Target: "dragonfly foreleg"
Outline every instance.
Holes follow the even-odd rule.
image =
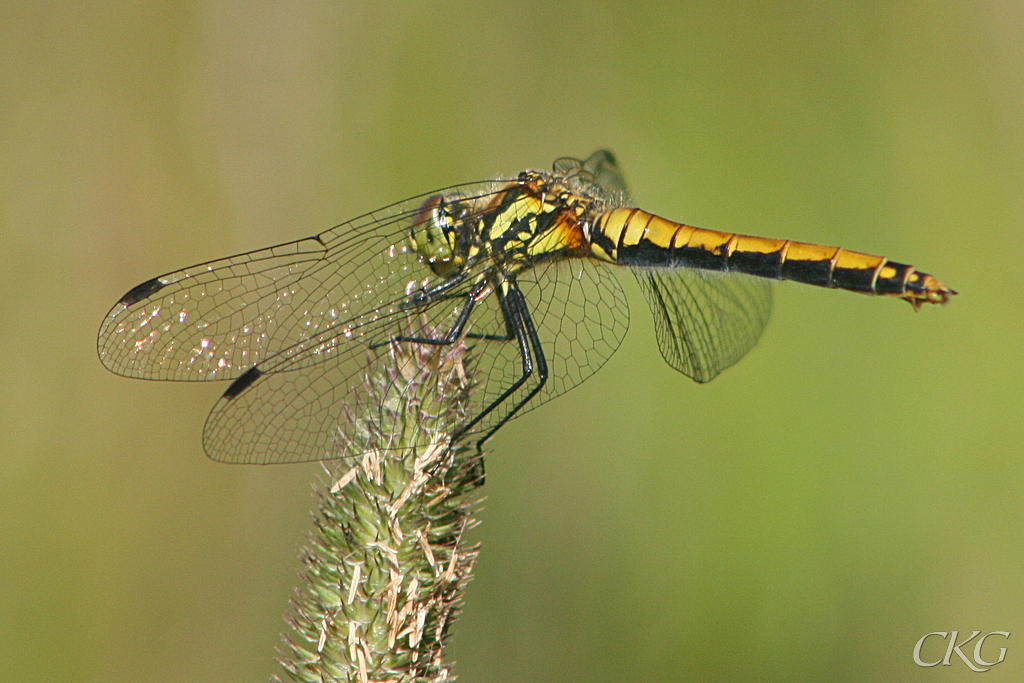
[[[440,338],[399,335],[391,337],[388,341],[371,345],[371,349],[377,348],[393,342],[404,342],[443,346],[451,345],[461,336],[475,305],[487,287],[487,281],[482,279],[472,287],[469,293],[456,295],[446,294],[436,299],[432,296],[437,292],[442,292],[452,286],[449,282],[443,283],[433,290],[425,290],[419,293],[424,302],[454,298],[463,298],[464,302],[455,321],[446,334]]]
[[[445,292],[439,288],[443,287],[446,289],[450,286],[446,283],[442,283],[437,289],[418,292],[414,295],[419,302],[414,301],[403,304],[403,308],[412,308],[428,301],[432,302],[466,298],[467,294]],[[506,330],[504,334],[492,334],[473,332],[465,332],[465,338],[470,339],[507,342],[515,340],[515,334],[509,328],[506,320]],[[441,343],[437,341],[425,343]],[[404,337],[399,340],[406,340]],[[438,290],[442,293],[437,294]]]
[[[407,294],[407,299],[401,303],[401,309],[414,309],[433,302],[459,298],[463,298],[466,294],[458,293],[452,293],[448,291],[463,283],[466,278],[465,273],[450,277],[439,284],[429,287],[423,287],[416,291]]]

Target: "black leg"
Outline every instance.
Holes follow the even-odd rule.
[[[406,299],[401,305],[402,308],[414,308],[435,300],[443,300],[453,298],[460,298],[465,295],[446,293],[451,289],[466,281],[466,273],[461,273],[447,279],[439,284],[427,289],[422,289],[408,295]]]
[[[393,342],[406,342],[441,346],[453,344],[462,335],[477,302],[488,286],[492,286],[500,306],[506,329],[504,335],[494,334],[466,333],[467,338],[508,342],[517,340],[522,364],[522,374],[495,399],[471,420],[456,431],[450,442],[452,446],[504,403],[536,373],[537,382],[522,399],[518,400],[476,443],[478,454],[482,451],[482,445],[501,427],[519,412],[545,385],[549,375],[546,358],[526,300],[514,281],[510,277],[502,283],[494,283],[482,278],[467,294],[453,294],[448,291],[465,278],[452,278],[431,289],[423,290],[411,296],[403,307],[411,308],[441,300],[463,298],[464,302],[453,325],[442,338],[404,336],[394,336],[387,341],[374,344],[369,348],[377,348]],[[483,481],[482,459],[480,460],[479,481]]]
[[[460,337],[480,294],[486,289],[486,281],[481,279],[468,294],[455,296],[447,295],[439,298],[442,300],[448,298],[464,298],[464,303],[455,322],[446,334],[440,338],[420,337],[399,335],[391,337],[388,341],[371,344],[369,349],[375,349],[394,342],[404,342],[443,346],[451,345]],[[447,281],[433,290],[428,290],[421,293],[422,302],[426,303],[434,300],[433,294],[453,286]]]
[[[506,332],[503,334],[493,334],[470,332],[465,332],[465,338],[470,339],[507,342],[512,340],[516,337],[508,328],[508,324],[506,320]],[[432,296],[423,300],[438,301],[442,301],[456,299],[463,299],[468,295],[462,294],[445,293],[435,297]],[[395,339],[399,341],[406,341],[410,338],[404,337]],[[414,304],[407,304],[402,307],[412,308]],[[381,344],[371,346],[371,348],[375,348]],[[434,342],[424,342],[427,343],[436,343]]]
[[[543,349],[525,299],[519,290],[515,288],[514,292],[521,312],[521,321],[532,352],[532,365],[537,374],[537,384],[520,400],[493,426],[476,443],[478,453],[482,452],[483,445],[499,429],[512,418],[539,393],[546,383],[549,375],[549,371]],[[524,381],[527,377],[526,368],[528,359],[524,357]],[[502,395],[507,398],[507,393]]]
[[[519,400],[477,443],[478,453],[482,447],[482,444],[510,419],[530,400],[537,394],[544,385],[548,377],[548,369],[541,344],[528,309],[526,300],[513,282],[509,279],[507,291],[503,292],[500,287],[495,289],[504,315],[510,336],[514,335],[518,342],[522,363],[522,375],[493,401],[453,436],[453,443],[472,429],[516,392],[536,372],[539,381],[523,399]]]

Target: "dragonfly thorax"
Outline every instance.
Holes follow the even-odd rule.
[[[585,248],[587,225],[601,203],[598,198],[573,191],[562,177],[534,172],[524,172],[517,181],[508,184],[498,192],[478,197],[436,194],[425,200],[416,213],[408,234],[412,249],[433,273],[443,278],[455,276],[465,269],[500,263],[515,270],[530,266],[540,260],[559,257],[588,255]]]
[[[519,262],[526,266],[541,260],[585,255],[586,226],[599,202],[597,198],[573,191],[564,177],[533,172],[523,172],[518,182],[507,187],[499,202],[495,202],[482,232],[491,254],[501,254],[505,262]]]

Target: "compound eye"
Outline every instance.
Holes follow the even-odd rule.
[[[433,195],[424,201],[415,214],[410,231],[410,240],[413,248],[422,259],[436,274],[447,275],[455,266],[453,259],[454,255],[451,240],[453,233],[450,214],[446,211],[444,195]]]
[[[444,197],[441,195],[433,195],[425,200],[416,212],[411,230],[412,237],[416,239],[418,233],[427,233],[422,236],[430,240],[434,239],[439,220],[443,215],[442,209],[444,202]]]

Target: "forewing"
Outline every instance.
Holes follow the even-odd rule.
[[[698,382],[707,382],[743,357],[758,341],[770,316],[772,303],[772,281],[734,273],[721,273],[682,268],[664,269],[635,269],[635,273],[653,314],[658,342],[663,357],[671,366]]]
[[[363,216],[313,237],[201,264],[155,278],[130,290],[109,312],[98,334],[98,353],[105,366],[116,374],[147,379],[190,381],[231,379],[275,354],[344,329],[347,321],[355,325],[391,314],[402,300],[408,283],[430,275],[407,243],[408,231],[424,199],[437,193],[483,196],[496,190],[501,181],[462,185],[415,197]]]

